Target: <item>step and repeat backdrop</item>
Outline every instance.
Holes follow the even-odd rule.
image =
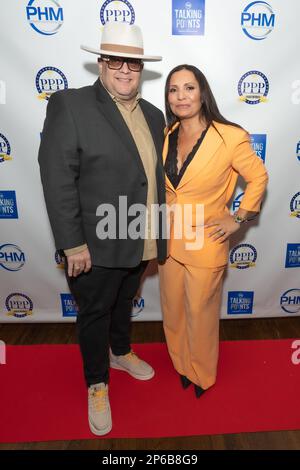
[[[299,26],[300,2],[296,0],[245,1],[241,0],[30,0],[1,0],[0,59],[0,318],[0,322],[63,322],[76,320],[76,306],[64,278],[63,261],[55,249],[44,203],[37,160],[38,149],[49,95],[59,90],[92,84],[97,78],[97,57],[80,49],[81,44],[98,47],[103,26],[106,22],[119,21],[138,25],[143,29],[145,54],[163,55],[163,62],[146,64],[143,76],[142,96],[164,110],[164,86],[167,73],[176,65],[186,63],[196,65],[207,76],[221,111],[227,118],[240,124],[250,133],[254,150],[267,166],[270,180],[261,216],[243,228],[231,242],[221,313],[222,318],[242,318],[292,316],[300,315],[300,63],[299,56],[300,30]],[[135,320],[161,320],[157,268],[152,262],[134,303],[132,315]],[[232,210],[238,209],[243,193],[243,185],[241,181],[232,200]]]

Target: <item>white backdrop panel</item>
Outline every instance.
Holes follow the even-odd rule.
[[[74,321],[76,309],[69,292],[59,260],[55,258],[55,249],[42,195],[37,156],[47,102],[36,87],[36,77],[43,68],[52,67],[59,71],[41,72],[41,78],[59,78],[63,72],[70,88],[92,84],[97,78],[96,57],[81,50],[81,44],[97,47],[101,36],[100,10],[109,15],[110,21],[131,20],[142,27],[146,53],[163,55],[163,62],[146,65],[141,89],[144,97],[164,110],[164,85],[167,74],[176,64],[187,63],[198,66],[207,76],[221,111],[228,119],[240,123],[252,134],[266,137],[265,162],[269,172],[270,181],[261,217],[239,232],[232,241],[228,272],[225,279],[221,314],[222,318],[244,318],[300,315],[300,193],[300,114],[300,69],[299,54],[300,32],[298,24],[300,5],[297,0],[272,0],[268,3],[234,0],[172,0],[88,1],[70,0],[0,0],[2,26],[0,33],[0,275],[0,322],[44,322]],[[156,267],[152,262],[133,308],[133,320],[161,320],[161,315]],[[252,71],[261,73],[268,79],[269,89],[266,99],[250,105],[239,99],[238,84],[243,75]],[[183,28],[172,35],[172,22],[175,12],[182,18],[201,10],[200,31],[204,22],[204,34],[191,34],[195,25],[185,20]],[[248,86],[257,84],[261,76],[254,73],[247,76]],[[242,192],[243,185],[236,190],[236,197]],[[290,255],[286,266],[288,243]],[[253,18],[255,28],[250,26]]]

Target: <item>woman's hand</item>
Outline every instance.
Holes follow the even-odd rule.
[[[218,240],[219,244],[225,241],[229,238],[231,234],[235,233],[240,228],[240,224],[234,221],[234,217],[228,214],[223,216],[212,221],[204,226],[205,228],[210,227],[214,227],[214,229],[209,233],[208,237],[214,241]]]

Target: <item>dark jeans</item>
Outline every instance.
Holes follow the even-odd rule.
[[[68,276],[66,266],[66,275],[69,286],[79,308],[77,320],[78,336],[83,362],[85,379],[88,386],[101,382],[109,383],[109,345],[115,355],[124,355],[131,351],[130,342],[131,319],[132,301],[137,292],[140,283],[141,277],[147,266],[148,262],[141,262],[136,268],[109,268],[97,266],[93,266],[90,272],[81,274],[76,278]]]

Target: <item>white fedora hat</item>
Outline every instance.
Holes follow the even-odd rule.
[[[162,56],[152,56],[144,55],[143,41],[141,29],[136,25],[131,25],[127,23],[115,22],[107,22],[103,29],[101,40],[100,49],[96,49],[81,45],[81,49],[99,55],[105,55],[129,58],[141,59],[145,61],[162,61]]]

